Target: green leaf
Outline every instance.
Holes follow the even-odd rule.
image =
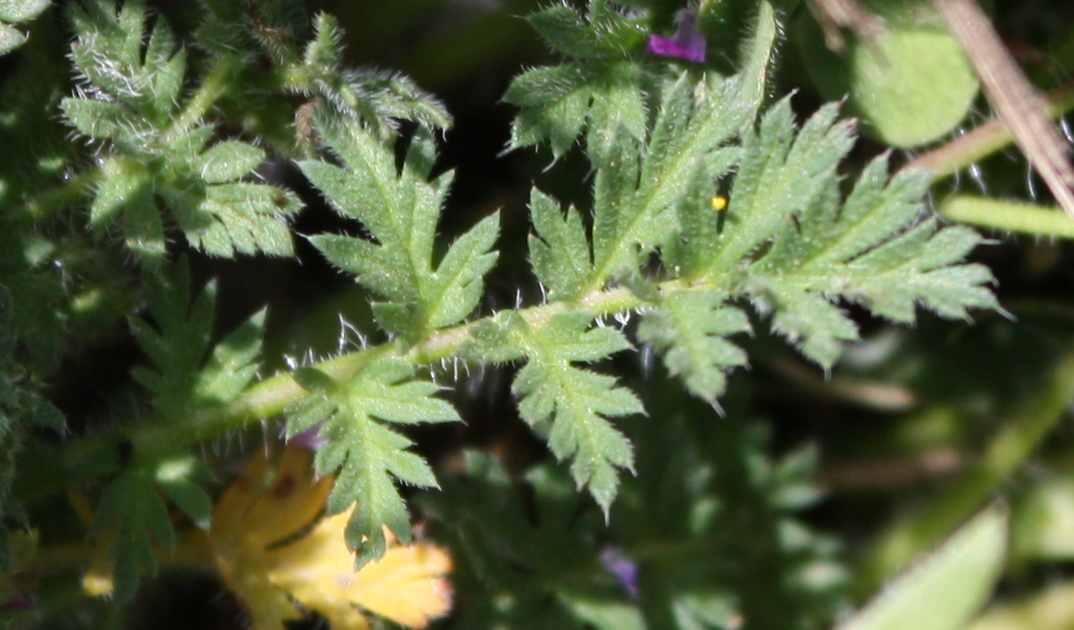
[[[438,522],[452,524],[441,532],[451,546],[456,565],[452,578],[458,592],[479,589],[490,596],[479,598],[457,611],[461,628],[524,628],[551,627],[578,630],[594,627],[630,627],[634,626],[590,626],[585,622],[624,621],[639,617],[637,601],[628,601],[613,577],[600,569],[600,552],[605,543],[596,541],[591,533],[602,526],[594,510],[579,510],[573,480],[560,468],[545,462],[534,467],[521,479],[513,478],[500,462],[484,453],[464,452],[462,476],[445,478],[443,492],[422,494],[423,512]]]
[[[510,146],[515,149],[536,145],[546,139],[550,141],[552,152],[557,159],[568,151],[584,127],[595,80],[595,69],[585,66],[561,65],[532,70],[515,77],[505,94],[503,101],[521,108],[512,123]]]
[[[199,458],[189,454],[181,454],[159,461],[154,471],[154,481],[161,491],[203,531],[208,531],[211,523],[212,500],[201,484],[213,480],[213,473],[206,463]]]
[[[26,36],[16,29],[6,24],[0,22],[0,55],[3,55],[21,46],[27,40]]]
[[[400,120],[410,120],[420,124],[426,131],[450,128],[451,118],[444,106],[432,95],[419,89],[411,79],[400,74],[374,70],[348,68],[343,65],[344,54],[343,43],[345,36],[334,17],[322,13],[314,18],[314,35],[304,50],[301,71],[292,73],[291,81],[298,81],[297,90],[317,97],[317,107],[323,117],[334,119],[338,123],[362,121],[377,138],[386,140],[392,137]]]
[[[111,0],[88,0],[83,5],[72,5],[70,17],[78,38],[70,55],[80,73],[93,84],[92,98],[66,98],[61,106],[70,123],[82,134],[105,142],[112,155],[103,165],[104,178],[98,188],[90,219],[97,228],[115,220],[121,224],[127,244],[149,267],[160,265],[166,254],[166,240],[158,200],[162,198],[191,244],[211,255],[231,257],[241,254],[294,255],[287,219],[302,207],[297,195],[274,186],[236,181],[252,172],[266,158],[263,150],[242,141],[224,140],[204,151],[216,132],[215,125],[202,123],[211,103],[198,101],[212,96],[240,64],[220,58],[207,77],[200,96],[183,99],[186,82],[186,56],[164,18],[156,20],[146,40],[147,18],[143,1],[131,0],[118,9]]]
[[[586,487],[607,515],[619,487],[616,468],[633,469],[633,453],[630,443],[606,418],[644,413],[641,403],[629,389],[617,386],[614,378],[576,367],[572,363],[596,361],[631,346],[619,331],[606,328],[587,330],[593,317],[583,310],[558,314],[541,327],[529,324],[518,315],[509,321],[511,338],[524,349],[528,362],[516,375],[512,390],[521,397],[519,411],[523,418],[548,440],[550,448],[559,461],[571,459],[571,473],[578,487]]]
[[[293,256],[292,236],[286,220],[303,206],[297,196],[290,191],[270,185],[240,182],[207,186],[203,197],[193,206],[195,199],[186,191],[169,188],[160,191],[176,214],[176,218],[191,244],[212,255],[233,257],[238,253],[250,255],[260,253],[282,256]]]
[[[287,431],[289,437],[323,424],[318,433],[329,441],[316,454],[315,465],[318,474],[339,474],[326,504],[330,515],[354,507],[346,531],[348,546],[357,551],[360,564],[380,558],[387,544],[381,527],[386,526],[405,544],[411,540],[410,518],[395,482],[421,487],[437,487],[435,476],[425,460],[407,450],[413,443],[389,425],[457,421],[460,417],[450,404],[433,396],[440,389],[430,382],[414,380],[415,366],[398,358],[386,357],[369,363],[345,383],[336,383],[324,373],[311,368],[296,373],[295,378],[312,395],[290,409]]]
[[[88,534],[93,536],[115,522],[118,526],[111,547],[111,557],[114,563],[115,599],[120,602],[126,602],[133,596],[137,588],[140,569],[144,568],[150,575],[156,575],[157,561],[153,545],[154,539],[171,550],[175,545],[175,535],[168,517],[166,505],[157,492],[149,475],[142,471],[132,470],[123,473],[111,481],[105,488],[98,503]]]
[[[10,23],[16,23],[27,22],[34,19],[44,11],[50,4],[50,0],[0,0],[0,20]]]
[[[131,317],[128,321],[132,333],[154,365],[154,369],[138,366],[132,370],[133,377],[153,394],[153,404],[159,412],[175,421],[188,421],[197,402],[193,398],[199,371],[206,358],[211,336],[215,298],[215,290],[212,284],[191,301],[191,289],[189,271],[185,259],[171,269],[157,273],[147,273],[145,279],[148,314],[153,320]]]
[[[927,143],[951,133],[966,116],[978,93],[978,79],[963,51],[930,3],[921,0],[913,1],[872,0],[863,4],[865,10],[873,12],[884,25],[883,31],[865,39],[852,38],[842,56],[827,50],[822,32],[810,15],[802,14],[794,38],[810,76],[827,99],[847,98],[848,111],[862,118],[864,133],[896,147],[912,147]]]
[[[654,311],[646,313],[638,330],[638,338],[664,353],[664,361],[671,375],[684,377],[688,390],[712,404],[723,392],[726,385],[726,371],[749,363],[745,352],[727,340],[730,335],[752,331],[748,318],[741,310],[726,306],[727,296],[718,292],[682,291],[667,296]]]
[[[212,282],[198,295],[191,297],[190,273],[184,258],[175,267],[156,272],[147,272],[145,278],[148,318],[129,318],[131,331],[153,364],[152,368],[137,366],[132,371],[133,377],[150,391],[155,409],[175,422],[188,422],[196,410],[205,406],[222,405],[234,400],[255,377],[260,356],[264,313],[257,313],[215,346],[211,347],[215,301],[215,286]]]
[[[836,166],[853,145],[853,122],[837,120],[837,105],[827,104],[811,117],[796,135],[793,115],[788,99],[784,99],[763,116],[758,133],[748,129],[743,138],[743,156],[731,191],[729,208],[725,209],[727,226],[711,246],[718,251],[707,264],[707,273],[725,273],[750,252],[793,224],[791,217],[804,211],[836,180]]]
[[[483,276],[494,265],[497,255],[491,249],[498,235],[498,216],[487,217],[453,243],[434,270],[435,235],[443,200],[452,178],[448,173],[430,182],[427,178],[432,164],[433,146],[429,137],[414,138],[401,171],[397,171],[391,148],[355,124],[329,126],[323,131],[328,142],[344,162],[345,168],[318,161],[301,162],[302,171],[328,198],[340,215],[360,219],[376,241],[333,235],[312,236],[308,239],[336,266],[357,276],[357,280],[385,302],[374,304],[374,312],[382,329],[414,341],[430,330],[458,323],[476,308],[483,290]]]
[[[647,34],[640,20],[632,20],[604,0],[591,0],[588,7],[588,13],[584,18],[571,7],[564,5],[551,6],[531,14],[525,18],[550,48],[556,52],[582,60],[623,57],[625,53],[642,45]]]
[[[210,184],[218,184],[234,181],[248,174],[265,160],[265,153],[262,149],[243,142],[235,141],[225,141],[215,145],[200,156],[200,162],[202,178]]]
[[[613,277],[637,272],[644,257],[656,247],[669,241],[678,229],[675,207],[683,201],[683,190],[695,189],[698,181],[715,181],[732,168],[739,155],[737,149],[726,146],[753,112],[739,101],[739,81],[710,75],[696,84],[684,73],[665,91],[646,145],[636,146],[626,138],[619,139],[606,166],[598,161],[594,184],[593,271],[587,283],[588,290],[597,288]]]
[[[39,385],[24,368],[15,361],[16,336],[14,322],[14,304],[9,290],[0,284],[0,509],[9,520],[27,529],[31,528],[21,503],[11,491],[19,471],[17,463],[26,439],[36,431],[60,432],[66,428],[64,416],[56,407],[42,397]],[[0,524],[0,568],[10,573],[11,553],[8,543],[9,531],[5,525]]]
[[[34,19],[50,5],[49,0],[0,0],[0,55],[3,55],[21,46],[27,39],[26,35],[14,28],[9,24],[29,22]]]
[[[129,133],[134,123],[135,115],[120,104],[83,98],[65,98],[61,104],[61,109],[71,124],[81,133],[87,136],[98,139],[113,139],[122,137]]]
[[[960,226],[938,229],[934,220],[917,221],[921,211],[920,200],[929,183],[926,173],[901,172],[888,182],[886,158],[881,157],[869,163],[846,202],[840,206],[837,182],[828,180],[828,188],[800,218],[796,226],[788,226],[765,255],[750,267],[747,289],[763,308],[775,310],[774,327],[800,345],[805,354],[827,368],[839,354],[840,342],[858,339],[855,325],[831,301],[840,299],[863,306],[877,315],[899,323],[914,323],[916,305],[921,305],[946,318],[967,318],[969,308],[999,308],[987,285],[994,281],[988,269],[978,264],[958,264],[981,240],[975,232]]]
[[[639,23],[631,21],[602,0],[594,0],[585,19],[568,6],[553,6],[532,15],[527,19],[553,49],[580,59],[582,63],[569,63],[527,71],[515,77],[502,100],[521,109],[513,121],[510,146],[517,149],[549,140],[554,157],[559,158],[568,151],[579,134],[586,129],[587,149],[593,161],[609,164],[611,150],[621,133],[639,142],[645,138],[647,109],[643,93],[644,76],[638,63],[626,57],[627,51],[639,48],[644,42],[645,32]]]
[[[178,50],[177,43],[164,19],[158,19],[150,34],[149,41],[143,46],[147,17],[144,2],[137,0],[126,2],[119,8],[110,0],[88,0],[82,4],[69,6],[69,17],[78,39],[72,44],[71,57],[77,71],[103,92],[98,102],[119,102],[133,111],[123,137],[133,146],[153,145],[161,140],[159,130],[169,125],[173,114],[179,107],[178,100],[186,67],[184,54]]]
[[[225,404],[235,399],[256,377],[261,353],[261,343],[264,327],[265,311],[261,310],[216,345],[211,356],[199,375],[195,396],[198,400],[213,404]]]
[[[603,50],[598,39],[588,25],[572,7],[558,4],[536,12],[527,16],[526,20],[538,33],[550,48],[566,55],[579,58],[593,58],[601,56]]]
[[[847,622],[839,626],[839,630],[898,630],[909,628],[924,630],[959,630],[987,600],[1002,571],[1007,544],[1008,515],[1005,508],[994,505],[977,516],[934,551],[920,559],[917,564],[898,576],[874,599]]]
[[[779,23],[771,2],[764,0],[758,3],[758,9],[754,22],[751,26],[753,31],[751,37],[746,42],[742,52],[742,60],[740,74],[743,83],[742,98],[755,111],[759,108],[765,95],[769,70],[772,60],[777,33],[784,29],[784,25]]]
[[[536,234],[529,237],[529,248],[533,269],[538,279],[548,289],[548,300],[568,300],[579,296],[592,271],[592,262],[589,244],[580,214],[572,205],[564,216],[555,200],[534,188],[531,193],[530,212]]]
[[[147,203],[151,196],[152,177],[150,171],[142,164],[135,160],[125,157],[115,157],[104,162],[101,168],[103,178],[98,187],[91,207],[90,220],[93,228],[100,229],[120,218],[125,208],[134,207]]]

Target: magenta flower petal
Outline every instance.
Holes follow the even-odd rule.
[[[647,52],[658,55],[673,57],[699,63],[705,62],[707,43],[705,37],[696,28],[696,16],[692,10],[682,10],[677,17],[678,28],[675,35],[669,38],[657,35],[651,35],[647,45]]]

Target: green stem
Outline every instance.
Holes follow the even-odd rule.
[[[1074,394],[1074,349],[1068,349],[1051,372],[1052,378],[1025,412],[1011,422],[994,438],[976,465],[936,500],[932,507],[899,524],[885,536],[865,565],[860,582],[867,595],[908,561],[935,544],[961,524],[994,495],[998,488],[1033,452],[1045,437],[1064,417]]]
[[[196,413],[187,422],[174,422],[162,418],[148,421],[118,431],[91,436],[68,444],[65,458],[71,475],[90,476],[106,474],[114,470],[117,454],[128,444],[136,462],[145,463],[155,462],[168,454],[243,428],[250,424],[278,414],[308,393],[295,381],[292,373],[283,373],[267,379],[253,386],[231,403],[218,407],[206,408]],[[521,310],[520,314],[532,325],[539,327],[556,315],[574,307],[590,311],[597,318],[642,307],[646,303],[625,289],[617,288],[586,295],[574,305],[558,302]],[[434,333],[424,342],[415,346],[404,356],[414,364],[427,364],[456,355],[471,338],[472,328],[483,320],[478,320]],[[381,356],[398,350],[392,343],[347,354],[310,366],[324,372],[336,380],[344,381]],[[662,290],[672,292],[686,288],[676,281],[663,283]]]
[[[72,205],[84,198],[88,191],[92,190],[102,177],[102,171],[98,166],[84,172],[66,181],[62,185],[48,190],[30,200],[25,206],[25,210],[14,217],[14,223],[18,226],[27,226],[35,224]]]
[[[1057,209],[1037,206],[1029,204],[998,200],[968,195],[955,195],[942,203],[939,209],[940,214],[951,220],[975,225],[995,230],[1010,231],[1034,235],[1074,239],[1074,221]]]
[[[280,413],[308,393],[294,379],[292,371],[259,382],[227,405],[203,409],[193,414],[187,422],[175,422],[164,419],[157,419],[71,442],[64,453],[69,475],[80,477],[96,477],[112,473],[125,462],[122,453],[129,452],[135,464],[150,464],[169,454],[241,429]],[[627,290],[620,288],[584,295],[576,304],[555,303],[519,310],[528,323],[538,327],[571,308],[579,308],[592,312],[595,319],[645,306],[644,301]],[[416,364],[427,365],[458,354],[470,339],[474,326],[485,320],[478,320],[439,331],[406,353],[405,359]],[[397,351],[397,346],[387,344],[347,354],[310,366],[324,372],[337,381],[345,381],[380,356]],[[661,284],[661,290],[667,293],[690,289],[677,280]],[[58,488],[38,488],[45,494]]]

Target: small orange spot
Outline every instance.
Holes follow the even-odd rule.
[[[728,204],[728,198],[722,195],[713,196],[710,202],[712,208],[717,211],[722,211],[727,208]]]

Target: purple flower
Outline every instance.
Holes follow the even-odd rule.
[[[631,597],[637,597],[638,593],[637,579],[638,575],[638,567],[634,562],[624,556],[620,550],[613,546],[609,546],[604,548],[600,556],[600,561],[605,570],[612,574]]]
[[[318,423],[318,424],[302,432],[291,437],[287,442],[315,451],[319,449],[328,443],[327,439],[319,435],[320,430],[324,423]],[[286,438],[286,430],[285,425],[280,425],[280,438]]]
[[[706,53],[706,39],[697,29],[695,11],[688,9],[684,9],[678,13],[676,20],[678,27],[676,33],[670,38],[657,35],[651,35],[647,45],[647,51],[653,54],[678,58],[699,63],[704,62]]]

